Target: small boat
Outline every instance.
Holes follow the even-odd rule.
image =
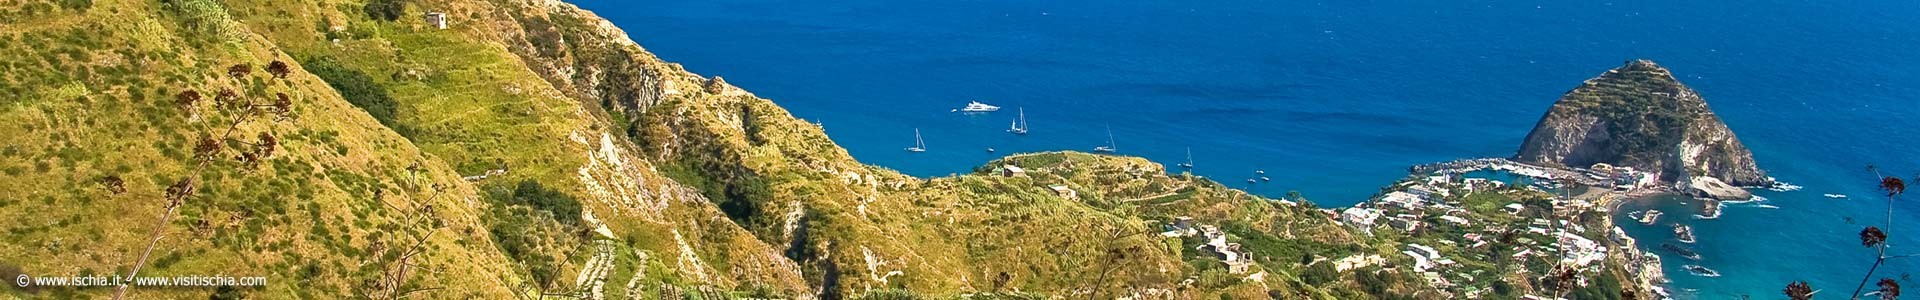
[[[1265,174],[1267,173],[1263,170],[1257,170],[1256,169],[1255,174]]]
[[[1691,244],[1695,242],[1695,237],[1690,226],[1684,225],[1676,224],[1674,228],[1674,232],[1678,241]]]
[[[1178,166],[1184,168],[1189,169],[1193,168],[1194,165],[1192,161],[1191,151],[1190,146],[1187,150],[1187,161],[1183,163],[1178,164]]]
[[[1650,225],[1654,224],[1657,220],[1663,213],[1657,210],[1649,210],[1640,217],[1639,222],[1645,225]]]
[[[1022,108],[1017,119],[1013,121],[1010,127],[1007,131],[1014,134],[1019,135],[1025,135],[1028,131],[1026,121],[1024,118],[1024,109]]]
[[[970,101],[970,103],[964,107],[954,110],[960,112],[990,112],[997,111],[1001,107],[986,104],[975,101]]]
[[[924,142],[918,129],[916,127],[915,132],[915,145],[912,147],[905,148],[906,151],[913,152],[925,152],[926,148]]]
[[[1117,152],[1117,148],[1115,145],[1112,133],[1109,126],[1107,132],[1109,136],[1109,140],[1107,144],[1108,145],[1095,147],[1092,151],[1099,152],[1108,153],[1112,153]]]
[[[986,148],[986,151],[991,153],[997,151],[993,148],[991,147],[987,147],[989,148]]]
[[[1257,180],[1253,178],[1250,178],[1246,180],[1249,183],[1255,183],[1259,182]]]
[[[1673,252],[1685,258],[1692,260],[1700,260],[1701,256],[1696,252],[1681,246],[1665,243],[1660,246],[1665,249]]]
[[[1845,198],[1849,197],[1847,195],[1839,194],[1826,194],[1822,195],[1828,198],[1839,199]]]
[[[1262,176],[1258,178],[1263,181],[1271,181],[1270,177]]]
[[[1694,275],[1704,277],[1718,277],[1721,275],[1716,271],[1702,266],[1696,265],[1683,265],[1683,269]]]

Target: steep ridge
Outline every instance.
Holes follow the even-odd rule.
[[[1647,60],[1635,60],[1590,79],[1558,100],[1525,139],[1516,156],[1517,161],[1541,164],[1584,168],[1600,162],[1656,173],[1662,181],[1684,186],[1698,176],[1745,187],[1771,183],[1765,172],[1758,168],[1751,154],[1711,110],[1698,94],[1675,79],[1669,70]]]

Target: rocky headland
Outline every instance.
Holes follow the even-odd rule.
[[[1710,110],[1702,97],[1676,79],[1669,70],[1648,60],[1633,60],[1587,81],[1567,93],[1554,104],[1525,139],[1514,160],[1546,166],[1585,168],[1598,164],[1625,167],[1650,174],[1658,181],[1679,191],[1697,196],[1731,200],[1751,198],[1751,194],[1737,187],[1766,185],[1773,181],[1756,164],[1751,153],[1725,124]]]

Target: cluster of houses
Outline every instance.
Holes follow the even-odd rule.
[[[1229,273],[1238,274],[1243,274],[1248,272],[1254,263],[1249,253],[1241,248],[1241,244],[1228,242],[1226,233],[1215,226],[1209,225],[1196,225],[1191,217],[1178,217],[1166,225],[1166,230],[1160,235],[1171,238],[1181,238],[1199,235],[1205,242],[1195,248],[1220,260],[1227,265]]]
[[[1453,188],[1459,188],[1469,193],[1476,191],[1502,188],[1506,183],[1479,178],[1466,178],[1455,181],[1455,175],[1443,174],[1428,177],[1420,181],[1407,181],[1400,184],[1400,190],[1389,192],[1372,201],[1329,214],[1343,223],[1371,233],[1372,229],[1381,225],[1405,232],[1415,231],[1428,222],[1423,215],[1430,210],[1442,212],[1435,220],[1460,226],[1470,226],[1469,212],[1455,204],[1446,201],[1453,193]],[[1525,207],[1515,202],[1509,212],[1516,214]]]
[[[1462,266],[1455,259],[1492,259],[1485,256],[1488,251],[1466,251],[1491,247],[1512,247],[1504,255],[1519,261],[1535,261],[1579,268],[1598,268],[1609,256],[1608,244],[1587,237],[1587,228],[1568,219],[1586,209],[1594,208],[1595,204],[1582,199],[1554,199],[1554,205],[1562,207],[1551,214],[1508,224],[1493,224],[1476,217],[1458,201],[1470,193],[1508,188],[1507,184],[1482,178],[1464,178],[1449,172],[1429,177],[1404,181],[1372,200],[1338,211],[1326,210],[1334,220],[1370,234],[1381,228],[1410,233],[1420,232],[1424,228],[1439,226],[1449,230],[1466,231],[1461,235],[1442,235],[1432,244],[1408,243],[1402,253],[1412,261],[1411,270],[1424,276],[1433,288],[1463,292],[1463,296],[1472,297],[1488,292],[1483,281],[1505,275]],[[1502,213],[1517,217],[1535,215],[1524,213],[1535,208],[1519,202],[1494,204]],[[1645,178],[1643,173],[1613,168],[1606,174],[1635,178]],[[1520,235],[1508,244],[1495,245],[1494,238],[1510,232]],[[1460,249],[1460,253],[1443,253],[1443,249]]]

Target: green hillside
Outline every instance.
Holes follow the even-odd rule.
[[[0,227],[0,276],[101,274],[266,276],[267,286],[238,288],[129,288],[134,298],[539,298],[543,295],[600,299],[741,298],[1288,298],[1293,299],[1448,298],[1402,268],[1401,236],[1372,237],[1302,199],[1268,200],[1138,158],[1067,152],[1022,154],[987,163],[968,175],[921,179],[857,162],[815,125],[794,118],[774,102],[652,56],[600,17],[558,1],[258,0],[47,1],[0,0],[0,125],[0,136],[10,137],[0,152]],[[1242,248],[1243,264],[1227,263],[1198,236],[1162,236],[1172,222],[1187,216]],[[4,292],[23,298],[112,298],[112,287],[34,287]],[[1367,255],[1394,256],[1390,265],[1335,272],[1329,261]],[[445,14],[446,30],[426,22],[428,13]]]

